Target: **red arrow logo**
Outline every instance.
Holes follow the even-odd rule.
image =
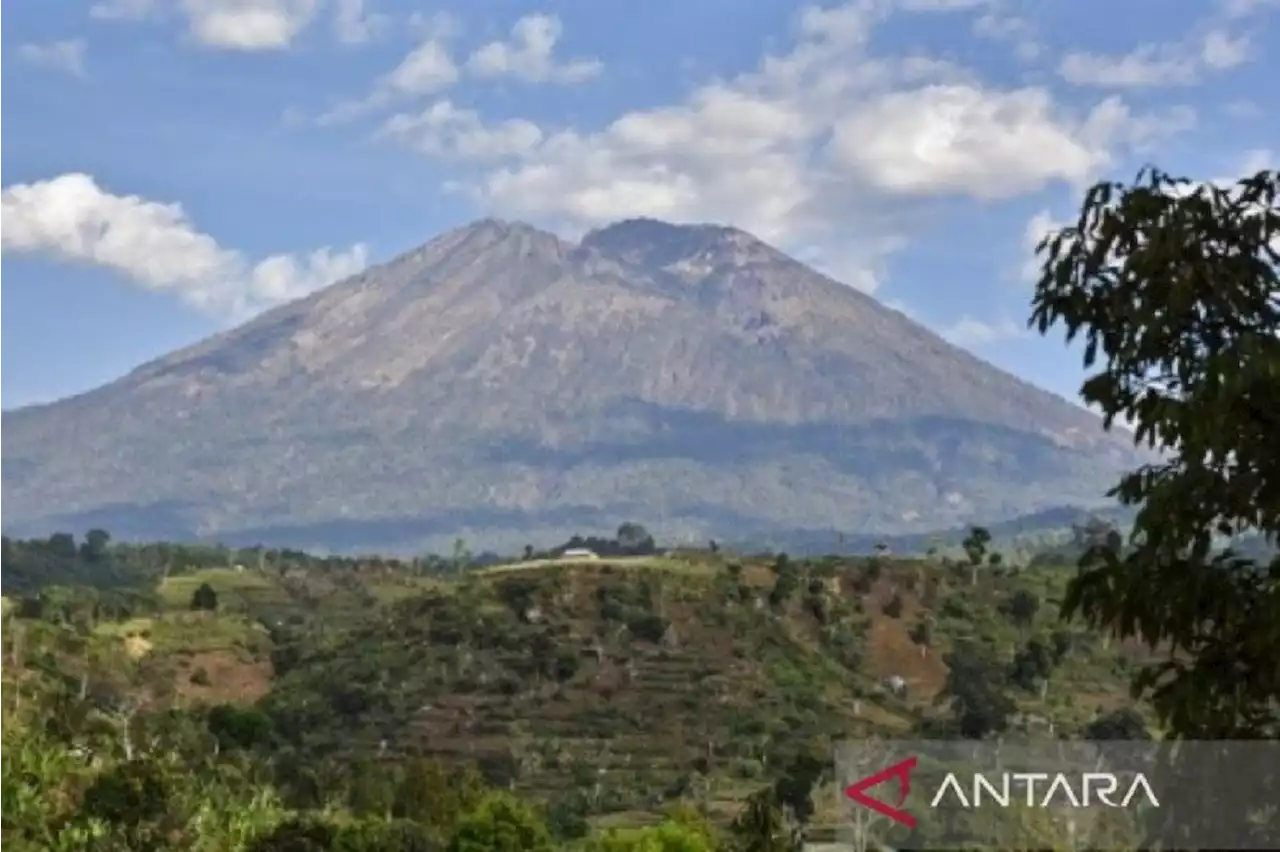
[[[860,780],[845,789],[845,795],[857,803],[912,829],[916,827],[917,821],[911,814],[901,808],[910,792],[910,774],[917,764],[917,757],[911,756],[876,773]],[[867,795],[865,791],[893,778],[897,778],[899,795],[896,808]]]

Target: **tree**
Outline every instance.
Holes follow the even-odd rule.
[[[801,846],[795,828],[787,822],[783,808],[775,801],[770,788],[764,788],[749,797],[743,810],[731,825],[730,832],[738,844],[736,848],[744,852],[798,852]]]
[[[149,837],[150,823],[167,815],[173,794],[173,785],[161,767],[151,761],[131,759],[117,765],[97,776],[85,791],[82,806],[84,815],[122,828],[139,841]]]
[[[639,554],[651,553],[655,548],[654,539],[643,525],[633,522],[625,522],[619,526],[616,532],[616,540],[619,546],[628,553]]]
[[[581,852],[716,852],[711,838],[691,827],[668,820],[656,826],[630,829],[611,829],[587,842]]]
[[[104,561],[107,555],[110,536],[105,530],[95,528],[87,532],[83,541],[80,546],[80,555],[83,560],[90,563],[98,563]]]
[[[984,527],[978,526],[972,526],[966,538],[961,542],[971,568],[971,585],[977,585],[978,569],[984,562],[988,546],[992,539],[990,531]]]
[[[57,559],[70,561],[76,558],[78,551],[74,536],[68,533],[54,533],[47,540],[46,548],[49,555]]]
[[[1161,451],[1159,458],[1123,477],[1110,494],[1138,511],[1125,549],[1112,542],[1088,550],[1063,602],[1064,616],[1076,615],[1117,637],[1135,636],[1173,651],[1168,662],[1142,670],[1134,685],[1139,694],[1147,694],[1172,737],[1205,738],[1280,737],[1280,557],[1266,564],[1215,550],[1213,537],[1255,533],[1274,546],[1280,533],[1280,259],[1280,173],[1266,170],[1226,188],[1196,184],[1147,168],[1130,184],[1102,183],[1089,190],[1076,223],[1047,237],[1037,249],[1044,260],[1030,322],[1042,334],[1061,325],[1069,342],[1082,337],[1087,378],[1080,389],[1083,401],[1102,412],[1107,429],[1119,418],[1130,421],[1136,443]]]
[[[813,791],[821,778],[827,764],[825,759],[809,752],[800,752],[793,757],[782,774],[775,783],[773,790],[774,800],[789,811],[800,825],[806,824],[811,818],[814,812],[812,797]]]
[[[1040,600],[1035,594],[1025,589],[1020,589],[1000,605],[999,609],[1004,614],[1017,626],[1025,628],[1033,622],[1040,606]]]
[[[988,651],[973,644],[962,644],[944,658],[949,670],[941,698],[950,700],[954,723],[961,736],[970,739],[981,739],[989,733],[1001,732],[1007,729],[1010,716],[1016,711],[1016,704],[1002,691],[1002,683],[1005,679],[1003,669]]]
[[[218,596],[216,592],[209,583],[203,582],[196,590],[192,596],[190,604],[190,609],[194,611],[215,611],[218,607]]]
[[[1054,663],[1051,651],[1045,644],[1033,638],[1016,653],[1009,667],[1009,680],[1017,686],[1029,692],[1035,691],[1040,686],[1042,698],[1047,691],[1047,683],[1054,667]]]
[[[922,658],[926,656],[928,649],[932,646],[934,639],[935,622],[931,615],[926,615],[914,624],[908,637],[920,648]]]
[[[794,567],[783,554],[775,565],[776,578],[768,596],[769,604],[775,608],[783,608],[788,602],[800,584],[799,574]]]
[[[473,811],[460,819],[449,847],[450,852],[551,852],[554,843],[545,823],[529,805],[508,793],[496,792],[485,797]]]
[[[1150,740],[1151,736],[1141,715],[1132,708],[1121,708],[1098,716],[1083,729],[1084,738],[1092,740]]]

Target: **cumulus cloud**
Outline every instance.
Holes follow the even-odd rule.
[[[341,103],[319,116],[316,122],[322,126],[336,125],[347,122],[401,100],[430,95],[449,89],[459,80],[461,73],[452,56],[448,42],[457,32],[452,19],[444,17],[431,21],[419,21],[420,39],[411,51],[403,57],[397,65],[376,80],[370,92],[363,97]]]
[[[1246,35],[1233,36],[1222,28],[1209,29],[1202,38],[1181,43],[1141,45],[1126,55],[1115,56],[1084,52],[1068,53],[1060,62],[1058,72],[1063,79],[1075,85],[1111,88],[1143,88],[1193,85],[1207,72],[1230,70],[1251,59],[1251,42]]]
[[[1280,0],[1224,0],[1221,4],[1225,15],[1230,18],[1240,18],[1266,11],[1272,8],[1280,8]]]
[[[133,21],[142,20],[149,17],[157,11],[159,7],[157,0],[100,0],[90,7],[90,17],[102,20],[112,20]]]
[[[1020,279],[1025,282],[1035,282],[1040,279],[1043,260],[1036,254],[1036,249],[1044,238],[1062,229],[1067,223],[1059,220],[1046,210],[1041,210],[1031,216],[1024,227],[1022,238],[1022,247],[1025,255],[1021,270]]]
[[[62,72],[79,77],[85,77],[85,64],[86,44],[83,39],[72,39],[40,44],[31,43],[19,45],[18,54],[21,59],[33,65]]]
[[[556,16],[544,14],[532,14],[521,18],[512,27],[509,40],[491,42],[476,50],[467,61],[467,70],[479,77],[486,78],[509,76],[533,83],[578,83],[598,75],[603,65],[595,59],[574,59],[561,62],[555,59],[554,50],[563,33],[562,23]]]
[[[105,190],[88,174],[70,173],[47,180],[7,187],[0,196],[2,219],[0,238],[5,251],[35,254],[106,268],[145,288],[172,293],[201,310],[234,319],[244,318],[261,310],[304,295],[327,284],[361,271],[367,263],[367,249],[362,243],[340,252],[325,247],[301,258],[291,255],[274,255],[252,264],[237,251],[220,246],[214,238],[196,229],[179,204],[156,202],[134,195],[115,195]]]
[[[189,36],[196,44],[215,49],[249,52],[279,50],[290,48],[296,37],[312,23],[318,11],[319,0],[169,0],[100,0],[89,8],[91,16],[100,20],[139,21],[154,18],[172,10],[185,16]]]
[[[200,44],[216,48],[245,51],[279,50],[289,47],[296,36],[310,24],[317,11],[317,0],[183,0],[183,8],[188,18],[191,36]]]
[[[1038,88],[1001,92],[968,85],[934,85],[910,91],[890,93],[863,105],[835,123],[829,149],[841,166],[856,172],[877,189],[900,195],[959,193],[989,199],[1009,197],[1040,188],[1052,180],[1075,180],[1095,172],[1109,161],[1106,139],[1093,140],[1087,130],[1096,115],[1079,124],[1057,117],[1051,94]]]
[[[973,24],[973,32],[977,37],[992,41],[1008,43],[1013,46],[1015,56],[1024,61],[1030,61],[1039,57],[1043,49],[1034,26],[1027,18],[998,11],[988,11],[976,18]]]
[[[364,0],[334,0],[333,23],[334,34],[342,44],[357,45],[366,43],[385,28],[389,21],[386,15],[371,12],[366,9]]]
[[[511,30],[511,41],[489,43],[476,50],[461,66],[454,60],[450,44],[459,34],[460,27],[450,15],[418,15],[410,23],[421,33],[418,43],[395,67],[377,79],[367,95],[341,103],[319,116],[316,122],[323,126],[345,123],[398,102],[440,94],[456,85],[466,73],[477,78],[514,77],[532,83],[578,83],[598,74],[602,66],[595,60],[557,60],[553,54],[564,28],[556,16],[533,13],[518,20]],[[473,143],[486,134],[516,132],[527,138],[530,122],[511,122],[494,132],[481,127],[478,119],[451,114],[447,119],[442,113],[453,108],[446,101],[424,111],[396,116],[386,123],[382,134],[405,141],[424,153],[450,153],[453,146],[435,138],[435,134],[457,130]],[[459,120],[475,126],[463,131],[456,125]],[[443,120],[451,130],[438,126]],[[504,150],[511,142],[497,146]]]
[[[985,321],[966,315],[940,330],[940,334],[951,343],[964,347],[979,347],[997,342],[1029,336],[1030,332],[1024,323],[1019,323],[1006,317],[993,321]]]
[[[413,95],[432,93],[448,87],[459,79],[459,71],[451,57],[447,46],[439,37],[429,36],[419,44],[390,72],[381,81],[384,88],[399,93]]]
[[[410,148],[426,155],[452,156],[464,159],[490,160],[521,156],[533,150],[543,139],[542,130],[535,124],[526,120],[514,119],[486,125],[475,111],[458,108],[448,99],[437,102],[419,113],[406,113],[395,115],[385,123],[379,135],[395,139]]]
[[[1184,112],[1138,113],[1116,95],[1082,111],[1065,107],[1041,86],[994,87],[953,63],[918,54],[882,58],[868,48],[876,27],[893,9],[876,0],[857,0],[840,7],[804,9],[798,16],[794,41],[784,50],[765,56],[751,72],[702,86],[677,103],[622,113],[598,130],[540,127],[517,120],[489,120],[447,102],[392,118],[380,131],[425,154],[473,161],[454,176],[482,206],[500,215],[536,219],[571,232],[629,216],[730,223],[790,250],[814,245],[819,267],[856,286],[874,289],[887,256],[902,247],[915,222],[910,211],[936,197],[1006,198],[1061,183],[1082,187],[1111,165],[1117,152],[1144,146],[1186,127],[1193,116]]]
[[[1214,70],[1224,70],[1236,67],[1250,60],[1252,56],[1252,44],[1247,35],[1233,36],[1222,30],[1212,30],[1206,36],[1201,46],[1200,60],[1205,67]]]
[[[1187,85],[1196,82],[1199,69],[1196,59],[1168,46],[1144,45],[1125,55],[1111,56],[1085,52],[1073,52],[1064,57],[1059,67],[1059,73],[1065,80],[1076,85],[1118,88]]]

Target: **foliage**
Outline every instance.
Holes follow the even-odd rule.
[[[1009,617],[1012,622],[1021,627],[1029,626],[1034,620],[1040,608],[1040,600],[1035,594],[1025,589],[1019,589],[1005,602],[1001,604],[1000,611]]]
[[[829,749],[870,711],[900,732],[924,714],[939,685],[892,697],[870,687],[886,676],[875,641],[915,642],[924,624],[944,650],[971,633],[1002,637],[999,587],[987,596],[941,584],[943,567],[893,557],[802,559],[684,552],[669,559],[470,572],[454,581],[425,577],[415,563],[212,549],[211,564],[155,577],[151,588],[33,587],[5,613],[5,838],[21,849],[217,850],[259,849],[444,850],[464,843],[551,844],[550,848],[793,849],[804,833],[830,830]],[[896,594],[912,622],[891,619],[856,593],[853,578],[866,576]],[[216,610],[191,613],[190,600],[206,584],[219,597]],[[938,620],[933,611],[963,594],[966,621]],[[128,566],[143,551],[110,542],[106,556]],[[238,682],[251,671],[267,680],[260,691],[246,692]],[[658,816],[663,802],[685,801],[683,814]],[[744,801],[743,782],[761,788],[754,803]],[[736,830],[723,837],[701,817]],[[1106,657],[1085,675],[1110,673]],[[81,552],[58,538],[57,553]]]
[[[498,792],[485,797],[474,811],[464,816],[459,822],[449,847],[449,852],[551,852],[553,845],[552,837],[545,823],[529,805],[510,795]]]
[[[190,606],[191,610],[206,611],[215,611],[218,607],[218,597],[216,592],[209,583],[203,582],[192,595]]]
[[[1194,738],[1280,736],[1280,557],[1261,563],[1214,550],[1214,535],[1258,534],[1274,547],[1280,526],[1280,278],[1276,240],[1280,230],[1280,175],[1265,170],[1228,188],[1195,184],[1147,169],[1130,185],[1103,183],[1090,190],[1075,224],[1046,239],[1038,249],[1045,259],[1030,319],[1042,334],[1061,324],[1069,340],[1083,338],[1085,368],[1095,370],[1080,389],[1083,400],[1103,412],[1107,425],[1120,418],[1132,424],[1136,440],[1160,451],[1160,458],[1124,477],[1112,492],[1122,503],[1139,508],[1127,548],[1116,535],[1087,553],[1063,609],[1119,636],[1135,636],[1175,652],[1166,663],[1143,670],[1134,688],[1150,695],[1170,735]]]
[[[972,644],[966,644],[958,647],[945,658],[949,669],[943,695],[950,700],[955,727],[960,736],[969,739],[980,739],[990,734],[1005,731],[1016,706],[1001,689],[1004,678],[1000,666],[988,650]]]
[[[1132,708],[1121,708],[1099,716],[1087,725],[1082,732],[1085,738],[1095,740],[1146,740],[1151,738],[1145,722],[1140,714]]]

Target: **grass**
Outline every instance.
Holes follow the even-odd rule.
[[[218,595],[220,608],[245,608],[255,605],[287,602],[288,597],[279,586],[264,574],[249,569],[215,568],[166,577],[161,581],[158,591],[162,602],[170,609],[188,609],[193,595],[202,584],[208,583]]]

